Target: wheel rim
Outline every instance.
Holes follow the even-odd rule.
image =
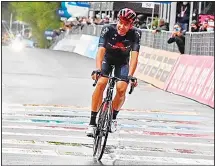
[[[103,103],[102,107],[100,107],[100,111],[98,121],[98,127],[97,125],[99,133],[96,133],[94,140],[94,145],[93,149],[94,153],[93,156],[96,156],[99,161],[101,159],[105,149],[103,148],[105,148],[108,134],[108,132],[109,126],[108,128],[109,121],[106,119],[109,117],[108,114],[108,110],[103,110],[106,109],[111,109],[107,107],[107,104],[109,103]]]

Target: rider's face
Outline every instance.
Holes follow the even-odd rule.
[[[118,34],[122,36],[126,35],[126,34],[132,26],[132,23],[129,22],[121,19],[122,20],[119,19],[117,24],[117,28]]]

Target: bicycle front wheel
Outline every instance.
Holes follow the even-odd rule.
[[[98,124],[97,127],[94,139],[94,146],[93,150],[94,150],[93,156],[97,156],[97,159],[100,160],[101,160],[102,156],[103,156],[107,140],[108,136],[109,126],[109,122],[108,118],[109,118],[108,114],[108,110],[110,107],[109,103],[108,102],[104,102],[99,112]]]

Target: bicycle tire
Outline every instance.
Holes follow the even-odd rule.
[[[102,108],[103,109],[100,109],[99,117],[98,122],[98,126],[97,126],[99,134],[97,132],[94,139],[94,147],[95,147],[94,151],[93,156],[97,155],[97,159],[100,160],[101,160],[102,156],[103,156],[106,145],[107,140],[108,136],[109,129],[108,110],[104,110],[106,109],[110,109],[110,105],[109,104],[111,103],[108,103],[104,102]],[[105,122],[107,126],[105,131],[101,131],[105,128]],[[104,141],[102,145],[102,139],[104,136]],[[106,105],[104,104],[108,104],[108,108]]]
[[[98,146],[98,144],[100,137],[98,137],[98,131],[99,133],[98,129],[99,131],[99,126],[98,122],[100,121],[101,114],[103,111],[102,110],[104,106],[105,102],[102,102],[101,107],[100,105],[98,113],[99,114],[98,118],[99,116],[98,120],[96,130],[94,134],[94,139],[93,150],[93,154],[94,158],[97,152]]]
[[[112,104],[113,103],[109,102],[109,106],[107,112],[106,110],[106,114],[107,120],[106,119],[107,124],[107,128],[105,134],[104,141],[101,151],[100,155],[99,153],[98,161],[100,161],[104,153],[107,141],[108,135],[110,130],[112,117]]]
[[[103,156],[106,145],[109,131],[108,132],[108,128],[107,128],[104,134],[104,141],[102,146],[101,144],[101,149],[100,154],[96,155],[99,156],[96,158],[100,161]],[[101,136],[99,141],[102,141],[102,137]]]

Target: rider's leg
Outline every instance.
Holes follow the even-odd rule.
[[[118,81],[116,85],[116,94],[113,101],[113,119],[116,119],[116,117],[120,109],[124,103],[126,96],[125,96],[128,85],[128,83],[124,81]]]
[[[123,80],[124,81],[118,81],[116,85],[116,93],[115,97],[113,101],[113,119],[116,119],[116,117],[123,104],[124,104],[126,91],[128,86],[128,79],[129,65],[127,64],[123,64],[125,65],[117,65],[115,68],[115,76]]]
[[[100,77],[98,81],[95,89],[92,96],[92,101],[91,110],[92,110],[91,114],[90,125],[94,125],[96,124],[95,122],[98,110],[102,102],[103,97],[103,93],[107,84],[108,80],[108,78],[104,77]]]
[[[96,123],[95,123],[98,110],[102,102],[103,97],[103,93],[106,87],[108,80],[108,78],[106,77],[100,77],[98,81],[95,89],[92,96],[91,113],[90,125],[96,125]],[[104,75],[109,75],[110,71],[111,73],[111,68],[109,62],[104,58],[103,62],[102,63],[102,67],[101,74]]]

